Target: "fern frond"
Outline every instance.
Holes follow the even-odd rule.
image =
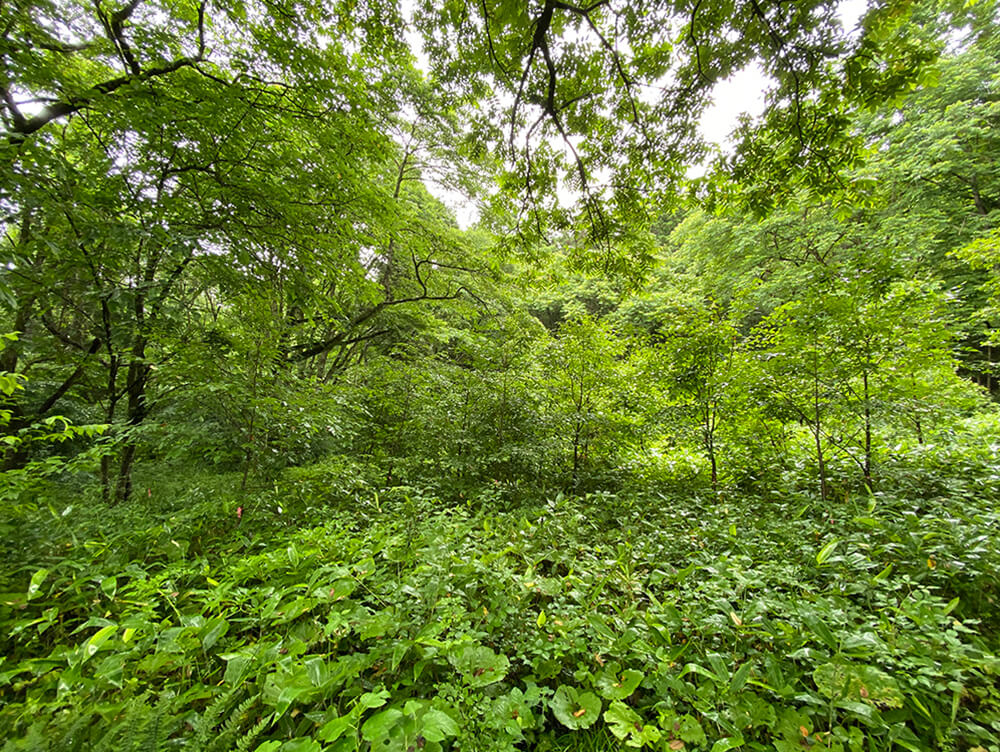
[[[222,718],[230,702],[235,695],[235,689],[231,688],[215,697],[213,701],[209,704],[195,722],[194,727],[195,734],[192,741],[195,748],[201,750],[206,749],[211,741],[215,737],[214,730]]]
[[[239,739],[236,748],[237,752],[249,752],[258,736],[265,731],[270,724],[271,720],[270,715],[263,717],[247,731],[245,735]]]
[[[233,747],[233,741],[239,734],[249,717],[249,712],[259,699],[256,694],[244,699],[232,712],[223,724],[214,741],[206,748],[206,752],[229,752]]]

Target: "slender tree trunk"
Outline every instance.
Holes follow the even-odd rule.
[[[710,464],[712,488],[714,492],[718,493],[718,466],[716,452],[716,448],[714,442],[714,434],[716,426],[716,410],[712,400],[710,399],[702,405],[703,429],[703,443],[707,458]]]
[[[571,393],[574,410],[573,445],[573,460],[571,482],[575,492],[579,485],[580,465],[580,453],[584,427],[584,419],[583,415],[585,387],[585,378],[584,367],[582,363],[577,374],[578,380],[575,384],[571,382]],[[579,392],[575,391],[578,384]]]
[[[711,479],[713,491],[718,493],[718,475],[717,460],[713,440],[710,436],[709,438],[708,451],[711,469]]]
[[[496,445],[500,450],[499,455],[504,458],[502,468],[502,477],[504,481],[509,481],[512,475],[509,457],[509,453],[503,451],[505,440],[506,427],[505,420],[509,409],[508,404],[508,394],[507,371],[509,364],[505,362],[502,366],[504,370],[501,377],[501,399],[500,408],[497,418],[497,430]]]
[[[119,367],[117,357],[112,351],[110,342],[105,344],[109,352],[109,362],[107,382],[107,408],[105,412],[105,421],[109,426],[113,426],[118,402],[117,385],[117,379]],[[100,460],[100,472],[102,500],[107,504],[113,504],[113,493],[111,476],[112,472],[111,466],[113,458],[107,453],[103,453]]]
[[[149,366],[145,361],[145,341],[139,338],[133,351],[133,360],[129,365],[127,387],[127,430],[131,432],[138,428],[144,421],[148,411],[146,390],[150,371]],[[132,472],[138,446],[137,438],[131,433],[126,435],[119,467],[115,496],[115,503],[127,501],[130,496],[132,488]]]
[[[872,484],[872,438],[871,409],[868,372],[864,370],[863,375],[864,423],[865,442],[864,451],[864,476],[866,484],[871,488]]]
[[[818,369],[818,354],[814,352],[814,409],[813,430],[815,442],[819,477],[820,483],[821,498],[824,502],[828,496],[828,487],[826,474],[825,461],[822,444],[822,432],[821,413],[820,394],[819,389],[820,383]]]
[[[579,471],[580,459],[579,455],[582,426],[582,420],[578,412],[574,426],[573,453],[572,480],[572,488],[576,491],[579,481]]]
[[[260,369],[261,342],[258,338],[256,344],[253,376],[251,382],[250,408],[251,412],[248,427],[248,436],[244,459],[244,468],[241,480],[241,491],[246,489],[249,473],[253,459],[253,451],[255,439],[257,394]]]
[[[994,362],[993,361],[993,345],[987,345],[987,353],[988,367],[986,377],[986,388],[988,392],[992,394],[995,386],[993,375]]]
[[[253,457],[253,443],[255,440],[255,412],[253,410],[248,427],[248,434],[247,445],[244,458],[244,468],[241,479],[240,491],[245,491],[247,486],[248,479]]]

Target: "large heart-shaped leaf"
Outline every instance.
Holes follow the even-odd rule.
[[[624,700],[634,692],[643,678],[643,673],[631,669],[622,671],[618,664],[613,663],[608,665],[602,673],[597,677],[595,685],[600,695],[608,700]]]
[[[599,719],[602,707],[600,698],[589,692],[580,692],[574,687],[562,685],[557,690],[549,704],[557,719],[565,726],[571,729],[579,729],[591,727]]]
[[[453,648],[449,656],[449,660],[454,667],[462,676],[464,681],[471,687],[482,687],[502,680],[506,675],[509,669],[510,663],[506,656],[496,654],[488,647],[472,643],[466,643]]]

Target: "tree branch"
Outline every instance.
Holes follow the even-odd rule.
[[[129,74],[105,81],[94,86],[85,95],[68,100],[53,102],[31,118],[24,119],[19,128],[15,123],[14,132],[8,135],[9,144],[18,145],[24,141],[25,137],[34,133],[58,118],[75,113],[88,106],[92,101],[100,96],[112,93],[123,86],[136,81],[146,81],[173,73],[184,67],[193,67],[202,59],[198,57],[181,57],[165,65],[149,69],[138,74]]]

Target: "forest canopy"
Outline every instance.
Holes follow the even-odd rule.
[[[872,1],[853,26],[838,2],[766,0],[384,2],[285,0],[37,0],[0,4],[0,635],[0,732],[7,750],[616,750],[999,750],[1000,388],[1000,21],[994,1]],[[747,68],[761,71],[766,110],[738,122],[726,149],[705,142],[699,123],[725,80]],[[476,206],[476,222],[461,227],[445,199]]]

